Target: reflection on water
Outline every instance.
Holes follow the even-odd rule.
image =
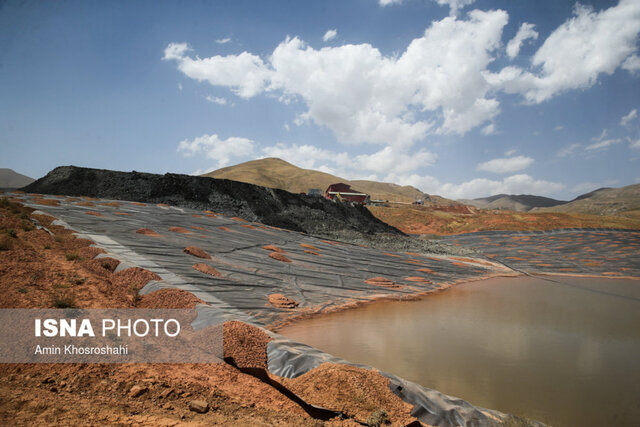
[[[420,301],[379,303],[311,319],[283,328],[279,333],[350,361],[368,364],[431,388],[466,399],[474,404],[540,420],[556,426],[597,425],[638,425],[640,415],[640,281],[565,277],[541,278],[522,277],[494,279],[460,285]]]

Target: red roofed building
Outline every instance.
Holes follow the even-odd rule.
[[[352,188],[348,185],[343,183],[336,183],[329,186],[325,192],[325,198],[333,200],[346,201],[364,204],[368,203],[369,199],[369,195],[358,191]]]

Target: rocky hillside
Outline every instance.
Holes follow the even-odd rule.
[[[84,196],[155,203],[161,203],[204,210],[208,209],[220,213],[287,229],[321,235],[326,235],[336,231],[354,231],[369,234],[382,232],[386,233],[401,234],[398,230],[377,219],[365,207],[343,203],[337,203],[321,198],[293,194],[283,190],[268,188],[229,180],[174,174],[161,175],[136,172],[125,172],[65,166],[54,169],[44,177],[23,188],[23,191],[46,194],[59,194],[73,196]]]

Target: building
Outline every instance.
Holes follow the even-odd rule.
[[[368,194],[363,193],[351,188],[349,185],[342,183],[336,183],[329,186],[325,192],[325,198],[332,200],[346,201],[358,203],[363,204],[367,204],[370,198]]]

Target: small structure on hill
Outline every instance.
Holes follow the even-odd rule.
[[[371,198],[368,194],[357,191],[359,190],[352,189],[349,185],[342,183],[335,183],[337,184],[332,184],[326,189],[325,194],[325,198],[332,200],[347,201],[362,204],[367,204]]]

